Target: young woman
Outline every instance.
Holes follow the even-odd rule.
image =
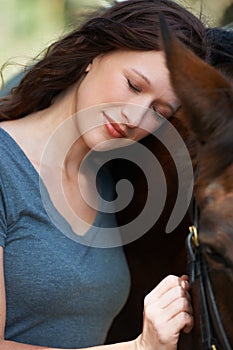
[[[105,234],[111,231],[115,213],[105,216],[99,205],[97,192],[92,189],[95,182],[95,159],[83,164],[90,152],[95,156],[104,151],[127,146],[142,139],[157,128],[159,118],[169,118],[181,107],[170,83],[160,42],[159,13],[164,15],[170,27],[181,41],[195,51],[200,57],[205,58],[204,38],[205,30],[201,22],[186,10],[170,0],[128,0],[101,11],[76,30],[51,46],[44,58],[29,70],[17,88],[0,102],[0,246],[1,273],[0,282],[0,346],[1,350],[75,349],[101,346],[102,349],[169,350],[176,349],[181,330],[188,332],[192,329],[193,321],[187,277],[168,276],[146,296],[144,303],[144,323],[141,335],[132,341],[110,345],[103,345],[111,323],[126,301],[130,286],[130,277],[120,241],[120,234],[113,230],[118,242],[98,241],[100,227]],[[97,178],[97,186],[108,200],[112,199],[111,176],[104,170]]]

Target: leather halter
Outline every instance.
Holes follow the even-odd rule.
[[[217,306],[208,272],[208,267],[203,252],[203,247],[199,244],[197,227],[199,216],[197,205],[194,202],[193,209],[193,217],[194,225],[189,228],[190,232],[186,240],[186,246],[188,258],[188,270],[189,280],[191,288],[195,285],[195,289],[197,294],[197,300],[199,309],[198,313],[200,328],[200,333],[201,337],[200,341],[201,345],[201,350],[232,350],[232,349],[222,323],[219,311]]]

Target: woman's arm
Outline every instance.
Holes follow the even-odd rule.
[[[189,288],[186,275],[180,278],[173,276],[168,276],[154,289],[146,296],[144,304],[144,321],[142,334],[136,339],[131,341],[109,345],[105,345],[87,348],[93,350],[176,350],[180,331],[183,330],[188,333],[191,329],[193,324],[192,309],[190,303],[190,298],[187,292]],[[5,289],[3,263],[3,248],[0,246],[0,350],[60,350],[58,349],[31,345],[5,340],[4,339],[4,333],[6,314],[6,306]]]

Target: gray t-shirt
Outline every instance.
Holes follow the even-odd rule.
[[[39,182],[40,177],[22,150],[6,131],[0,128],[0,245],[4,247],[4,265],[6,292],[6,316],[5,339],[25,343],[50,347],[67,348],[79,348],[103,344],[109,328],[113,319],[123,306],[129,293],[130,281],[129,272],[122,247],[110,248],[96,248],[83,245],[70,238],[58,229],[50,219],[44,207],[41,199]],[[99,213],[98,221],[108,220],[108,216]],[[105,178],[103,182],[106,188],[108,182]]]

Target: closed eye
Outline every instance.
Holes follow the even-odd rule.
[[[139,93],[141,92],[141,89],[139,88],[130,81],[130,79],[127,79],[128,85],[130,89],[134,92]]]

